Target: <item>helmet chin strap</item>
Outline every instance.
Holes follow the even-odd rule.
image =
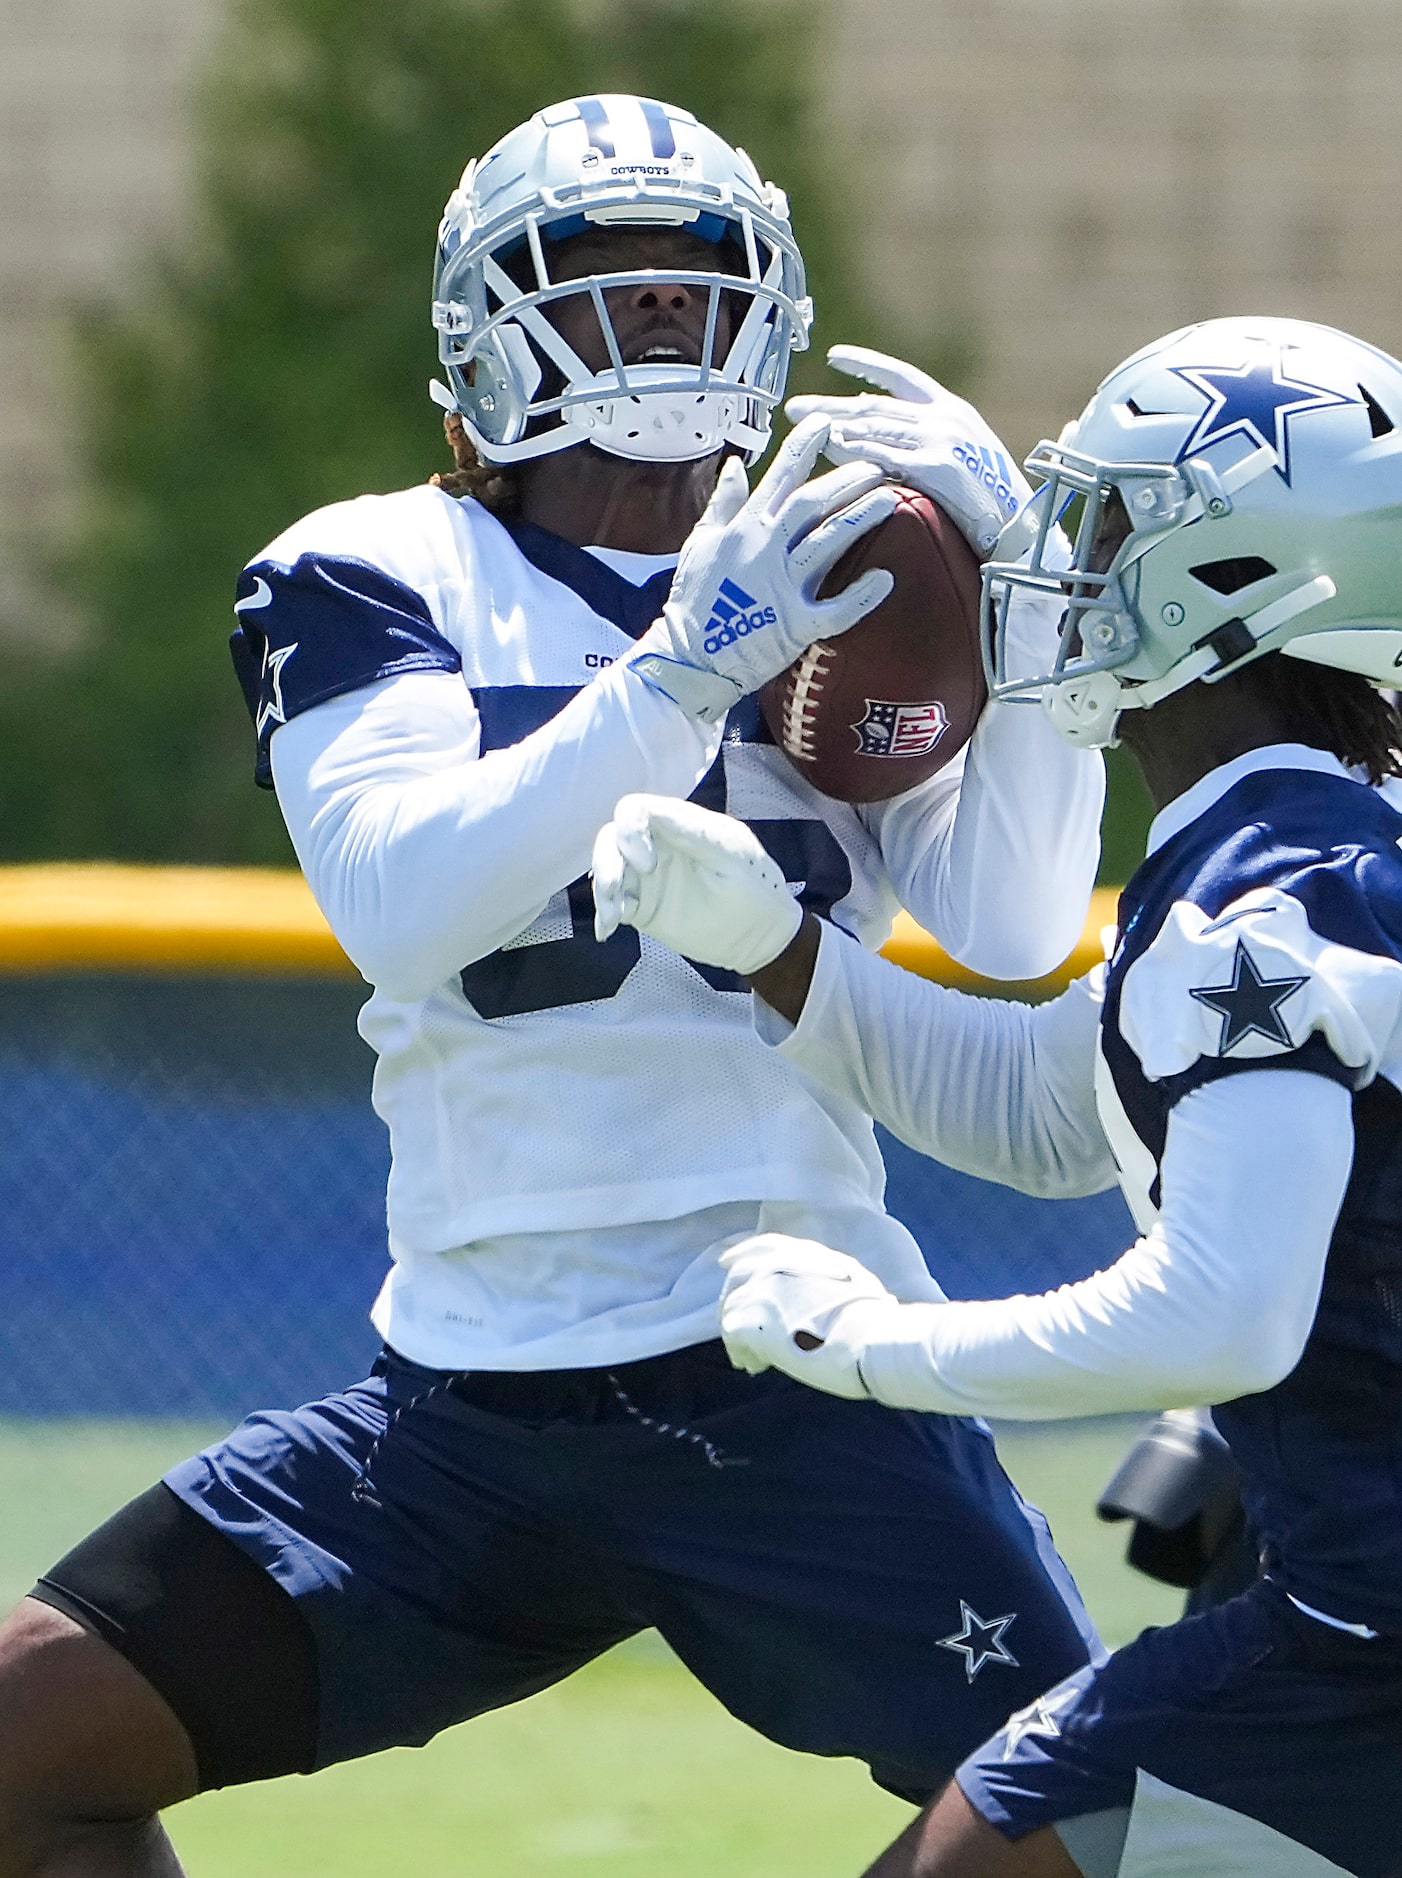
[[[1118,720],[1125,703],[1125,688],[1112,672],[1096,672],[1077,679],[1044,686],[1039,695],[1042,707],[1057,731],[1076,747],[1093,749],[1115,747]]]
[[[1126,709],[1148,709],[1196,681],[1215,683],[1244,666],[1264,650],[1263,643],[1283,625],[1335,597],[1335,581],[1323,574],[1303,583],[1252,614],[1219,627],[1159,678],[1140,682],[1121,680],[1114,671],[1101,671],[1044,688],[1041,701],[1057,730],[1079,747],[1114,748],[1119,717]],[[1225,633],[1234,647],[1245,641],[1245,648],[1225,656]]]
[[[759,454],[767,444],[766,435],[740,418],[744,399],[735,393],[699,393],[694,390],[663,389],[621,394],[612,375],[603,376],[599,397],[564,408],[558,424],[543,435],[506,446],[484,437],[448,389],[430,381],[430,395],[436,404],[461,416],[465,433],[482,460],[500,464],[533,460],[588,443],[611,455],[637,462],[697,462],[729,446]],[[642,367],[629,371],[636,383]]]

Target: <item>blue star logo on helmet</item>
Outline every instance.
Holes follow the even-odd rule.
[[[1278,472],[1288,486],[1290,482],[1290,420],[1306,413],[1351,404],[1363,404],[1363,400],[1292,378],[1286,371],[1282,349],[1265,345],[1240,367],[1171,367],[1172,372],[1200,392],[1209,402],[1176,457],[1179,462],[1228,437],[1243,436],[1256,445],[1270,447],[1276,454]]]

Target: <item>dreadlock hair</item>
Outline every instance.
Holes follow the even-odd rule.
[[[1232,675],[1280,718],[1286,739],[1331,752],[1349,767],[1365,771],[1370,784],[1402,775],[1402,715],[1392,693],[1383,693],[1360,674],[1291,658],[1273,650]]]
[[[444,433],[454,457],[454,470],[434,473],[429,482],[454,498],[470,496],[497,517],[511,517],[519,511],[521,496],[519,472],[515,466],[491,464],[481,459],[467,436],[461,415],[455,411],[444,415]]]

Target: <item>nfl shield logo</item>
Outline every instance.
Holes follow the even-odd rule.
[[[920,758],[932,751],[947,726],[947,715],[941,702],[901,703],[867,699],[864,718],[852,726],[856,734],[858,751],[861,755],[885,758]]]

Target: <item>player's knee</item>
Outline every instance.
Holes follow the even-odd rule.
[[[83,1841],[131,1840],[133,1857],[142,1838],[158,1833],[154,1818],[161,1808],[194,1793],[198,1784],[194,1755],[183,1729],[160,1696],[120,1654],[64,1614],[28,1598],[0,1627],[0,1878],[27,1878],[63,1867]]]

